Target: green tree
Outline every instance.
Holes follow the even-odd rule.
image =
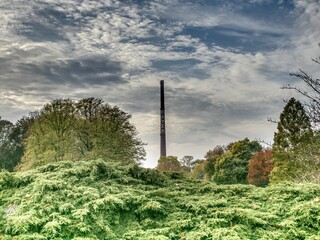
[[[159,160],[158,159],[158,164],[156,168],[158,170],[164,172],[178,172],[182,171],[182,167],[180,163],[177,158],[178,157],[172,156],[166,156],[168,157],[161,156]]]
[[[276,182],[286,180],[290,180],[296,173],[301,166],[296,160],[295,162],[293,156],[307,145],[311,143],[313,135],[310,120],[304,109],[302,105],[299,101],[292,97],[287,103],[283,111],[280,115],[280,121],[278,122],[277,131],[274,135],[273,152],[273,157],[274,167],[271,173],[271,182]]]
[[[12,171],[14,166],[14,162],[13,164],[11,157],[12,153],[12,148],[14,148],[15,143],[12,143],[10,137],[12,133],[13,125],[10,121],[0,119],[0,169],[6,169],[10,171]]]
[[[20,119],[14,124],[10,137],[11,143],[12,141],[13,150],[10,158],[13,164],[12,167],[12,171],[13,170],[19,165],[22,160],[24,153],[24,142],[27,137],[28,133],[28,129],[31,128],[38,113],[34,112],[35,113],[29,113],[29,116],[25,116]]]
[[[229,146],[230,150],[229,150],[219,158],[219,162],[217,162],[215,172],[213,176],[213,180],[217,183],[222,184],[232,184],[243,183],[241,184],[247,183],[248,168],[249,162],[251,158],[256,152],[261,151],[262,147],[257,141],[251,141],[247,138],[236,142]]]
[[[81,100],[76,103],[77,115],[78,119],[76,127],[77,129],[77,137],[80,142],[79,147],[80,153],[84,156],[88,153],[92,152],[92,151],[95,146],[96,139],[99,132],[99,124],[98,124],[100,117],[105,117],[100,113],[103,106],[103,102],[102,99],[91,98],[87,98]]]
[[[217,167],[217,163],[218,163],[221,156],[225,153],[226,149],[225,147],[218,145],[213,150],[209,150],[205,155],[205,158],[206,160],[204,164],[205,178],[208,179],[212,179],[212,178],[216,171]]]
[[[280,121],[278,122],[277,131],[274,135],[274,140],[273,149],[276,151],[280,151],[287,152],[292,150],[310,141],[313,133],[311,126],[310,120],[305,111],[304,108],[300,102],[294,98],[291,98],[287,103],[283,111],[280,116]]]
[[[292,174],[291,179],[292,180],[299,183],[311,183],[320,184],[320,132],[315,132],[311,142],[293,153],[290,156],[291,161],[294,161],[299,168]]]
[[[17,121],[16,124],[13,124],[9,121],[5,120],[1,120],[0,116],[0,169],[5,169],[9,171],[13,171],[16,166],[20,163],[24,152],[23,142],[26,137],[27,130],[32,123],[32,117],[24,117]]]
[[[96,135],[97,136],[96,143],[97,146],[95,150],[99,157],[108,157],[121,161],[134,162],[140,162],[145,159],[145,151],[143,147],[144,145],[141,140],[137,137],[138,133],[135,127],[130,123],[131,115],[128,114],[121,110],[116,106],[113,107],[105,103],[100,110],[98,119],[97,124],[93,126],[98,131]]]
[[[195,161],[195,163],[194,167],[191,172],[190,175],[192,178],[197,179],[205,179],[206,175],[205,169],[206,161],[204,159],[200,160],[199,159]]]
[[[47,104],[42,108],[29,129],[27,138],[25,142],[25,152],[20,169],[27,169],[50,162],[66,160],[90,160],[98,158],[102,158],[106,160],[119,161],[124,163],[139,162],[144,159],[145,153],[142,142],[137,136],[137,132],[135,128],[129,121],[131,116],[121,110],[116,106],[113,107],[103,103],[102,99],[89,98],[78,101],[74,101],[69,99],[57,99]]]
[[[194,158],[193,156],[189,156],[187,155],[183,157],[180,161],[180,163],[183,168],[186,172],[191,172],[191,170],[192,170],[194,166],[193,162]]]
[[[77,141],[74,136],[74,129],[73,127],[76,121],[74,102],[69,99],[56,99],[44,106],[36,116],[35,114],[34,122],[28,130],[28,136],[25,142],[25,151],[20,169],[28,169],[35,166],[45,164],[51,162],[55,162],[68,159],[69,160],[75,160],[78,156],[74,155],[77,153],[77,148],[75,145]]]

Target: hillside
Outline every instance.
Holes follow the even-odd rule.
[[[81,240],[106,239],[146,240],[185,239],[190,240],[223,239],[233,240],[238,239],[315,239],[320,239],[320,185],[300,185],[286,184],[262,188],[246,185],[216,185],[212,183],[192,180],[186,178],[176,173],[162,174],[154,170],[143,169],[133,165],[125,166],[110,164],[98,160],[90,162],[63,162],[47,165],[27,172],[11,173],[4,172],[0,173],[0,240],[21,239],[26,240],[59,239],[64,240],[68,239]]]

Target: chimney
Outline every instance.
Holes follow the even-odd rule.
[[[160,157],[166,157],[166,139],[165,122],[165,106],[164,87],[164,82],[162,79],[160,82]]]

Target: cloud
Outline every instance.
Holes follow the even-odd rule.
[[[220,4],[218,3],[210,5],[194,4],[188,4],[184,1],[185,2],[181,2],[173,4],[163,13],[166,17],[175,21],[182,22],[180,23],[189,27],[198,27],[211,28],[215,27],[220,26],[228,27],[232,29],[245,30],[253,32],[264,33],[282,34],[286,33],[290,33],[289,28],[283,23],[281,24],[277,21],[277,27],[273,27],[275,26],[269,22],[257,17],[242,13],[239,9],[239,2],[231,2],[228,4]]]
[[[300,11],[301,13],[297,19],[296,27],[300,30],[295,32],[295,37],[294,39],[297,47],[301,46],[304,48],[307,46],[314,45],[319,42],[320,28],[319,30],[320,12],[320,4],[319,0],[308,0],[304,1],[300,0],[294,0],[297,7],[297,11]]]
[[[0,108],[10,119],[19,118],[21,113],[38,108],[51,99],[62,97],[82,98],[96,96],[116,105],[133,115],[133,120],[145,142],[149,142],[148,156],[156,156],[158,151],[159,112],[159,80],[165,80],[167,97],[168,139],[170,154],[182,155],[194,147],[195,153],[187,152],[200,158],[210,148],[246,137],[272,138],[274,127],[265,122],[268,117],[277,118],[283,107],[282,99],[291,96],[291,92],[280,90],[281,85],[295,81],[288,74],[301,68],[315,75],[319,71],[311,63],[311,57],[317,57],[319,36],[319,2],[315,0],[298,0],[286,1],[256,0],[249,1],[161,0],[148,1],[90,0],[32,0],[25,4],[23,0],[0,1],[1,37],[0,41],[1,101]]]
[[[64,60],[59,60],[36,62],[23,62],[19,61],[15,62],[12,58],[0,58],[0,64],[1,68],[6,74],[2,76],[1,81],[5,86],[7,82],[17,81],[22,80],[26,87],[30,83],[36,82],[50,84],[50,85],[67,84],[74,85],[78,87],[84,86],[89,84],[92,85],[106,85],[123,84],[127,82],[121,77],[123,69],[120,62],[112,61],[105,58],[98,57],[96,58]],[[6,69],[12,69],[8,70],[4,71]],[[20,82],[16,83],[20,85]]]

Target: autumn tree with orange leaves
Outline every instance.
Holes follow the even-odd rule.
[[[273,168],[272,157],[272,150],[270,149],[265,149],[261,151],[256,153],[251,159],[249,163],[249,170],[247,179],[249,184],[255,185],[258,186],[267,186],[269,182],[269,175]]]

